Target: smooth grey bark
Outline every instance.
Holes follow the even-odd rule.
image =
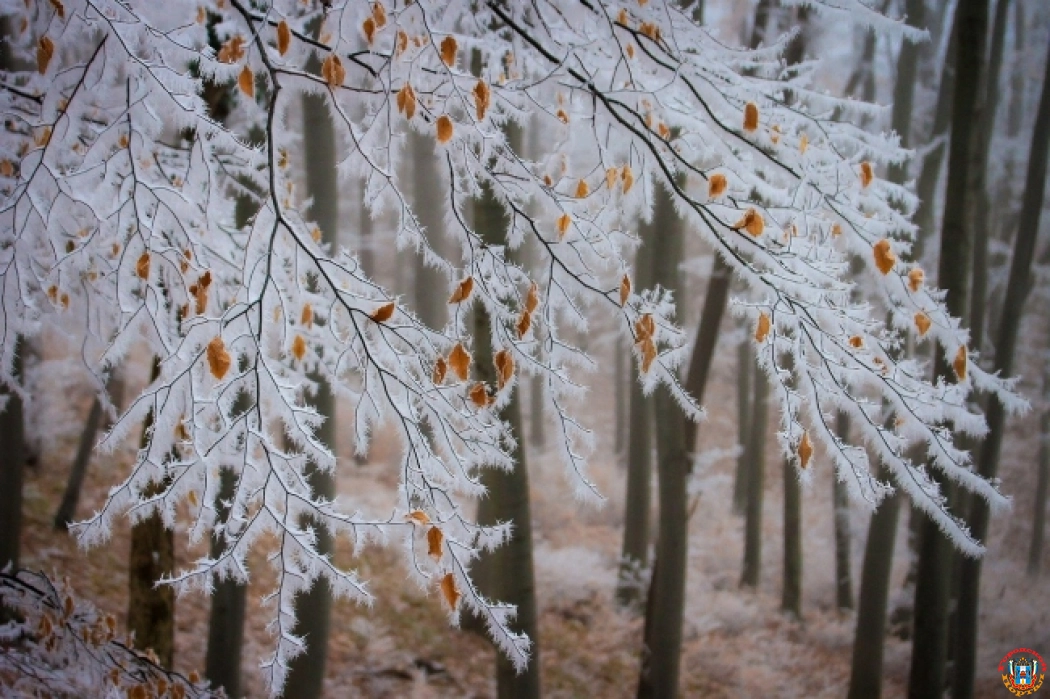
[[[174,531],[166,528],[159,514],[154,514],[132,526],[129,556],[128,630],[133,633],[136,647],[143,649],[153,649],[163,667],[171,669],[174,655],[174,624],[175,602],[174,589],[169,585],[158,586],[157,582],[163,577],[172,575],[175,569],[174,552]],[[144,422],[140,443],[141,448],[148,446],[154,416],[150,411]],[[150,381],[156,380],[160,369],[160,359],[154,356]],[[163,488],[163,484],[153,483],[146,494],[153,494]]]
[[[632,357],[630,362],[629,405],[629,424],[623,543],[615,598],[622,607],[640,607],[645,592],[641,584],[641,575],[649,560],[652,457],[652,402],[643,395],[639,378],[637,362]],[[641,244],[636,255],[634,286],[642,290],[651,286],[652,245],[655,236],[653,223],[640,222],[639,229]]]
[[[901,500],[901,495],[896,493],[884,500],[872,514],[861,573],[860,590],[855,631],[850,682],[847,699],[879,699],[882,690],[884,641],[886,630],[886,611],[893,557]],[[889,470],[883,465],[880,469],[879,479],[885,481],[892,479]]]
[[[832,492],[834,539],[835,543],[835,571],[836,605],[839,610],[854,609],[851,570],[850,547],[849,495],[846,483],[839,479],[836,474],[832,474]],[[847,441],[849,434],[849,417],[839,412],[837,423],[837,432],[840,439]]]
[[[745,543],[741,587],[757,588],[760,583],[762,538],[762,509],[764,490],[765,450],[768,416],[769,380],[761,370],[755,372],[752,403],[751,428],[751,438],[746,447],[745,455],[748,463],[747,486],[747,496],[745,518]]]
[[[444,224],[442,214],[444,209],[434,153],[434,139],[429,135],[410,130],[409,141],[412,157],[413,209],[431,247],[438,250]],[[421,249],[415,254],[413,286],[415,311],[423,322],[432,329],[441,329],[445,324],[448,313],[446,300],[447,280],[440,270],[425,264]]]
[[[784,512],[783,543],[784,547],[781,610],[799,621],[802,616],[802,587],[803,567],[801,483],[791,459],[784,459],[783,466]]]
[[[680,662],[688,546],[687,483],[691,460],[691,446],[687,441],[687,418],[666,387],[660,386],[654,394],[659,509],[654,571],[649,591],[638,693],[638,698],[677,696]],[[674,210],[670,192],[662,184],[655,193],[653,227],[656,232],[652,245],[653,283],[675,292],[682,287],[677,269],[682,259],[684,227]]]
[[[309,214],[321,230],[324,243],[337,245],[339,223],[338,204],[339,193],[336,167],[337,147],[334,130],[325,97],[306,93],[303,97],[304,161],[306,165],[306,189],[313,202]],[[326,665],[332,598],[330,587],[326,580],[318,578],[308,592],[298,594],[295,602],[296,624],[293,632],[306,638],[307,650],[291,661],[286,687],[291,696],[313,699],[322,695]],[[310,399],[314,407],[325,419],[317,431],[317,438],[330,449],[335,451],[335,399],[323,377],[313,376],[318,383],[318,393]],[[334,473],[320,469],[311,463],[306,469],[306,477],[315,498],[335,499],[336,487]],[[313,522],[317,535],[317,552],[328,556],[335,550],[332,535],[321,522]]]
[[[1019,228],[1016,238],[996,342],[994,369],[1000,376],[1012,375],[1015,350],[1025,302],[1031,287],[1031,272],[1043,203],[1050,139],[1050,53],[1047,54],[1043,86],[1034,128]],[[957,659],[953,690],[953,699],[968,699],[974,695],[974,681],[980,585],[982,560],[974,558],[963,559],[959,595],[957,637]],[[992,395],[987,416],[989,429],[979,454],[978,471],[983,478],[993,479],[997,476],[1001,446],[1005,431],[1006,409],[997,397]],[[974,498],[968,520],[972,536],[981,540],[986,540],[990,514],[988,504],[980,498]]]
[[[54,529],[65,531],[75,518],[80,495],[96,442],[97,433],[104,428],[104,410],[100,400],[97,396],[93,401],[78,443],[78,448],[72,464],[63,497],[57,510],[53,522]],[[107,382],[106,390],[119,414],[123,382],[119,369],[114,371]]]
[[[22,516],[22,500],[25,459],[24,407],[19,395],[6,386],[0,386],[0,400],[6,400],[0,413],[0,570],[10,564],[12,570],[17,570],[20,562],[20,543]],[[20,380],[22,373],[24,340],[16,337],[15,344],[13,375]]]
[[[737,347],[737,372],[738,444],[739,452],[734,483],[733,500],[734,510],[741,514],[745,513],[748,492],[747,479],[748,473],[747,446],[752,437],[751,420],[752,404],[752,378],[755,374],[754,360],[750,339],[746,334]]]
[[[960,0],[956,11],[955,30],[960,49],[956,61],[957,72],[967,78],[957,82],[954,90],[948,168],[937,285],[946,292],[946,308],[953,317],[966,317],[973,246],[973,227],[968,219],[966,202],[972,170],[981,164],[975,160],[980,101],[979,89],[983,72],[988,14],[988,0]],[[948,647],[947,626],[953,553],[952,546],[938,526],[928,517],[922,523],[915,596],[913,648],[909,681],[909,697],[916,699],[941,695],[944,689]],[[956,376],[945,355],[956,347],[938,349],[935,359],[935,380],[956,381]],[[951,503],[951,490],[945,478],[934,475]]]
[[[516,393],[500,415],[509,425],[515,440],[514,458],[515,466],[511,471],[489,468],[481,471],[480,480],[489,492],[479,503],[477,521],[480,526],[512,521],[514,526],[511,538],[495,551],[484,554],[473,567],[473,580],[486,597],[517,605],[517,614],[511,626],[514,631],[528,635],[532,642],[532,655],[526,669],[519,675],[501,651],[496,653],[497,698],[502,699],[537,699],[541,691],[541,658],[534,571],[528,470],[522,443],[522,421],[520,396]],[[497,380],[491,336],[491,318],[479,303],[474,309],[474,367],[477,379],[495,389]],[[507,225],[502,208],[487,189],[474,205],[474,227],[486,244],[501,244]],[[515,143],[517,134],[510,133],[510,141]]]

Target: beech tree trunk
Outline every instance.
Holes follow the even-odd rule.
[[[22,512],[22,498],[25,455],[24,412],[21,397],[6,386],[0,386],[0,400],[6,401],[0,408],[0,486],[0,570],[10,564],[13,571],[18,569],[20,561],[20,543]],[[22,378],[22,352],[24,341],[15,338],[15,355],[13,372],[17,378]]]
[[[949,147],[948,175],[937,285],[945,290],[947,311],[954,317],[966,317],[973,242],[973,226],[968,219],[966,206],[972,168],[981,166],[975,159],[976,128],[979,123],[980,96],[979,89],[984,68],[984,51],[988,11],[987,0],[960,0],[956,13],[956,30],[959,50],[956,69],[967,79],[958,81],[953,96],[952,132]],[[935,523],[928,518],[923,519],[915,594],[913,649],[909,682],[909,696],[913,698],[940,696],[945,687],[945,668],[947,660],[947,625],[953,555],[953,547]],[[955,347],[937,349],[935,361],[935,379],[956,381],[954,371],[945,357],[946,352],[955,353]],[[936,477],[942,489],[950,498],[951,489],[944,477]]]
[[[205,664],[205,676],[214,687],[221,687],[231,699],[242,695],[241,669],[241,656],[243,644],[243,630],[245,617],[247,585],[232,579],[223,579],[215,582],[211,603]],[[237,479],[233,471],[223,468],[220,474],[220,489],[216,499],[217,521],[226,522],[230,510],[221,503],[234,497]],[[213,535],[211,546],[211,556],[218,557],[225,548],[225,542],[220,536]]]
[[[838,610],[854,609],[852,586],[850,551],[849,497],[847,485],[837,477],[837,474],[832,474],[832,493],[835,551],[835,562],[836,603]],[[847,440],[849,432],[849,418],[840,412],[837,423],[837,431],[841,440]]]
[[[768,404],[769,382],[763,371],[757,370],[755,374],[752,403],[752,414],[750,422],[751,438],[746,447],[745,455],[748,464],[747,483],[747,497],[745,517],[745,544],[741,587],[757,588],[760,582],[761,568],[762,533],[762,510],[764,491],[765,447],[768,417]]]
[[[157,582],[164,576],[174,574],[174,531],[166,528],[160,514],[154,514],[131,527],[129,566],[128,629],[133,633],[136,647],[142,649],[153,649],[163,667],[171,669],[174,655],[174,623],[175,601],[174,589],[170,586],[158,586]],[[150,412],[144,422],[140,445],[143,449],[147,446],[154,416]],[[156,380],[160,369],[159,358],[154,358],[150,381]],[[154,484],[154,488],[162,488],[164,484]]]
[[[1031,269],[1043,203],[1050,138],[1050,54],[1048,54],[1042,91],[1034,128],[1019,229],[1015,241],[1014,249],[996,344],[994,369],[1002,376],[1011,376],[1021,319],[1031,283]],[[982,561],[978,559],[963,559],[960,580],[957,637],[957,658],[953,695],[954,699],[968,699],[974,695],[974,681],[980,584]],[[990,401],[987,419],[989,430],[980,451],[978,469],[981,476],[992,480],[997,476],[1001,446],[1005,430],[1006,409],[994,395]],[[968,521],[973,537],[986,540],[990,513],[987,502],[974,497]]]
[[[691,447],[687,442],[687,419],[665,386],[661,386],[655,391],[656,433],[659,514],[654,572],[650,588],[644,635],[645,645],[642,651],[642,664],[637,695],[640,699],[652,697],[677,697],[688,550],[687,486]],[[668,190],[662,185],[655,194],[654,230],[659,232],[652,244],[653,283],[674,291],[680,288],[678,268],[682,258],[683,240],[683,224],[676,214]]]
[[[410,130],[409,140],[412,155],[413,209],[431,246],[439,250],[443,228],[441,190],[436,184],[439,180],[433,149],[434,143],[432,136]],[[441,271],[425,264],[423,254],[421,250],[414,255],[415,271],[413,282],[415,311],[423,322],[432,329],[441,329],[445,324],[448,311],[446,302],[447,280]]]
[[[737,371],[738,447],[740,451],[738,456],[734,482],[733,501],[735,511],[744,514],[747,504],[749,462],[747,456],[747,446],[753,437],[751,421],[752,405],[752,378],[755,374],[755,361],[752,351],[750,338],[746,335],[737,347]]]
[[[303,95],[304,137],[304,158],[306,165],[306,188],[313,201],[310,216],[321,230],[323,242],[337,245],[339,224],[335,134],[325,99],[319,95]],[[296,623],[294,633],[306,637],[307,649],[291,661],[286,686],[290,696],[312,699],[322,696],[328,643],[332,597],[330,587],[326,580],[318,579],[308,592],[301,593],[295,600]],[[317,393],[311,400],[315,408],[325,419],[317,431],[317,438],[330,449],[335,451],[335,400],[326,382],[320,376],[313,376],[319,385]],[[315,497],[334,499],[336,491],[334,474],[311,465],[306,468],[306,477]],[[330,532],[319,522],[313,522],[317,532],[317,552],[330,555],[334,550],[334,542]]]
[[[1027,573],[1033,577],[1038,577],[1041,571],[1041,565],[1043,554],[1048,493],[1050,489],[1050,411],[1044,410],[1040,424],[1040,439],[1038,472],[1035,496],[1032,534],[1029,551]],[[1044,395],[1050,395],[1050,376],[1044,379]]]
[[[801,484],[795,467],[789,458],[783,461],[784,513],[784,540],[783,577],[781,611],[801,621],[802,613],[802,578],[803,568]]]

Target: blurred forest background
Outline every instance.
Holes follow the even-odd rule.
[[[935,665],[935,683],[954,688],[957,667],[969,667],[976,679],[969,696],[1005,697],[997,663],[1011,649],[1028,646],[1050,657],[1050,555],[1043,543],[1050,457],[1050,220],[1038,217],[1031,291],[1022,307],[1009,307],[1008,280],[1017,235],[1025,231],[1024,202],[1034,160],[1045,176],[1047,119],[1039,121],[1050,29],[1050,5],[1043,0],[989,1],[983,52],[954,37],[956,13],[974,4],[969,0],[882,0],[879,9],[929,31],[930,41],[913,45],[842,25],[774,0],[707,0],[703,18],[724,42],[755,46],[798,27],[793,60],[820,57],[819,80],[831,91],[886,106],[866,127],[877,133],[895,129],[917,156],[906,170],[878,175],[913,182],[922,203],[917,214],[923,268],[937,270],[943,212],[961,207],[975,224],[966,319],[983,364],[995,367],[1001,326],[1008,315],[1020,319],[1013,368],[1033,410],[1007,422],[997,474],[1014,507],[988,524],[974,659],[954,644],[964,562],[951,552],[939,559],[948,596],[943,658],[929,657],[914,639],[927,631],[915,605],[926,551],[923,517],[898,500],[884,504],[879,522],[860,504],[848,502],[819,450],[811,459],[808,483],[801,486],[775,440],[778,416],[766,408],[766,382],[757,381],[751,347],[754,329],[739,323],[720,297],[740,292],[695,236],[685,236],[677,298],[681,324],[708,342],[713,353],[688,495],[688,546],[680,695],[702,697],[820,697],[905,696],[920,685],[915,666]],[[577,373],[588,393],[574,408],[595,432],[593,475],[608,501],[600,510],[579,505],[565,487],[558,447],[527,381],[520,388],[542,695],[553,697],[621,697],[636,694],[657,502],[654,466],[664,414],[638,390],[631,348],[597,322],[574,338],[596,359],[591,371]],[[110,456],[90,454],[106,419],[77,363],[78,340],[53,333],[26,346],[23,372],[35,398],[24,406],[25,458],[20,459],[18,413],[9,409],[0,420],[0,459],[25,463],[19,565],[69,580],[77,593],[116,617],[122,629],[128,621],[130,531],[118,528],[110,545],[85,554],[62,527],[98,508],[135,459],[135,439]],[[497,655],[482,634],[449,628],[435,591],[406,588],[397,551],[372,547],[357,556],[337,541],[334,557],[369,580],[380,601],[372,608],[333,603],[323,685],[327,696],[412,697],[512,695],[493,670]],[[234,667],[239,679],[218,678],[244,697],[266,695],[255,665],[269,643],[259,596],[272,585],[271,570],[256,553],[243,613],[243,642],[232,632],[225,647],[206,644],[215,615],[210,597],[189,594],[175,602],[173,667],[184,671]],[[367,272],[440,327],[446,309],[431,273],[410,250],[398,251],[360,205],[361,192],[338,191],[340,242],[358,251]],[[335,487],[346,507],[383,511],[398,485],[398,446],[392,434],[377,432],[366,457],[355,457],[347,424],[355,406],[337,404],[333,444],[342,464]],[[976,88],[978,109],[970,112],[975,174],[963,196],[947,188],[947,151],[955,121],[955,88],[969,80],[974,59],[987,77]],[[144,356],[120,370],[111,387],[115,402],[130,400],[150,378],[149,358]],[[415,206],[426,213],[427,170],[436,166],[428,142],[415,151]],[[174,556],[179,566],[204,554],[176,531]],[[661,273],[643,251],[636,284]],[[1043,206],[1043,187],[1027,197]],[[878,603],[881,564],[885,607]],[[544,134],[525,131],[524,145]]]

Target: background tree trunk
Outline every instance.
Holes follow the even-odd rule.
[[[781,611],[793,616],[797,621],[802,619],[802,575],[803,571],[801,483],[794,465],[790,459],[785,459],[783,463],[784,513],[784,549]]]
[[[760,370],[755,372],[751,422],[751,438],[746,448],[745,455],[748,463],[747,486],[747,498],[745,518],[745,544],[741,587],[757,588],[760,582],[761,568],[762,531],[762,509],[764,493],[765,446],[768,418],[768,401],[769,385],[767,376]]]
[[[1038,472],[1034,506],[1033,523],[1033,528],[1029,551],[1027,571],[1030,576],[1038,577],[1041,570],[1042,555],[1045,531],[1046,514],[1048,495],[1050,488],[1050,410],[1044,409],[1040,424],[1040,439]],[[1050,378],[1044,380],[1044,395],[1050,395]]]
[[[746,511],[747,504],[749,462],[747,456],[747,446],[753,437],[751,421],[752,403],[752,378],[755,374],[755,359],[752,352],[750,338],[746,331],[737,348],[737,373],[738,445],[739,451],[735,475],[733,497],[734,510],[742,514]]]
[[[941,240],[938,284],[946,293],[946,308],[953,317],[966,317],[973,241],[973,227],[967,216],[966,204],[972,169],[981,165],[975,161],[976,128],[979,123],[979,88],[984,68],[984,51],[988,9],[986,0],[960,0],[955,19],[959,46],[967,49],[958,51],[957,70],[967,78],[958,82],[954,91],[952,121],[945,206]],[[947,654],[947,624],[953,554],[952,545],[934,522],[927,517],[923,520],[915,594],[913,649],[909,682],[909,696],[913,698],[940,696],[944,689]],[[935,378],[954,382],[955,374],[945,357],[946,352],[955,353],[955,347],[938,349],[935,360]],[[951,506],[951,489],[945,479],[935,475]]]
[[[846,483],[841,481],[834,472],[832,478],[832,495],[836,567],[835,569],[836,603],[838,610],[854,609],[851,572],[850,545],[849,495]],[[844,441],[848,440],[849,420],[845,414],[839,413],[837,423],[838,436]]]
[[[1031,271],[1042,208],[1050,141],[1050,54],[1048,54],[1042,91],[1034,129],[1019,230],[1016,239],[996,345],[995,370],[1002,376],[1011,376],[1019,326],[1031,283]],[[981,559],[962,560],[958,613],[957,667],[953,689],[954,699],[967,699],[973,696],[981,567]],[[997,476],[1001,446],[1005,429],[1006,409],[997,398],[992,397],[987,415],[989,430],[980,452],[978,470],[982,478],[993,479]],[[974,498],[968,522],[973,536],[981,540],[986,540],[990,513],[987,503],[979,498]]]
[[[25,436],[23,403],[20,396],[5,386],[0,386],[0,400],[7,399],[0,413],[0,570],[9,564],[16,570],[20,562],[20,542],[22,515],[22,500],[25,454],[24,444]],[[13,372],[20,379],[23,372],[22,350],[25,342],[16,338],[15,358]]]
[[[442,193],[435,183],[439,181],[433,149],[433,137],[410,129],[409,141],[412,155],[413,209],[430,245],[439,251],[444,223],[442,219],[443,204],[440,200]],[[446,291],[448,285],[444,273],[426,264],[421,250],[414,255],[415,271],[413,281],[415,311],[423,322],[432,329],[441,329],[445,324],[447,316]]]

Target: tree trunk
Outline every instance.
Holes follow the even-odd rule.
[[[438,250],[444,225],[442,213],[444,208],[440,199],[442,195],[433,150],[434,142],[432,137],[410,130],[409,142],[412,154],[413,209],[431,247]],[[431,329],[441,329],[445,324],[448,312],[446,302],[447,280],[441,271],[426,264],[421,250],[415,255],[414,294],[415,310],[421,320]]]
[[[17,570],[20,562],[20,542],[22,515],[22,498],[25,454],[24,413],[22,400],[19,395],[5,386],[0,386],[0,400],[6,399],[6,403],[1,405],[0,420],[0,570],[10,564],[12,570]],[[22,379],[22,350],[25,344],[24,340],[16,339],[13,373],[16,379]]]
[[[1048,489],[1050,489],[1050,411],[1044,410],[1041,420],[1038,475],[1034,506],[1033,523],[1033,528],[1029,552],[1027,572],[1031,577],[1038,577],[1040,573],[1045,529]],[[1044,381],[1044,395],[1050,394],[1050,378]]]
[[[678,686],[688,546],[687,488],[691,446],[687,442],[687,419],[665,386],[660,386],[655,394],[658,489],[659,509],[655,570],[649,593],[650,602],[646,617],[638,697],[676,697]],[[683,224],[676,214],[668,190],[661,185],[655,196],[654,230],[659,232],[652,241],[653,282],[673,291],[681,287],[678,272],[683,246]]]
[[[93,402],[79,440],[78,448],[70,469],[70,473],[61,503],[55,514],[53,525],[55,529],[64,531],[74,521],[81,491],[95,445],[98,432],[103,429],[104,413],[100,399],[96,397]],[[107,382],[107,392],[120,413],[120,398],[117,393],[122,392],[123,381],[118,369],[114,371]]]
[[[324,96],[307,94],[303,96],[304,136],[304,160],[306,164],[306,188],[313,201],[310,215],[321,231],[324,243],[337,245],[339,220],[338,209],[338,181],[336,169],[337,146],[333,127]],[[332,599],[330,587],[325,579],[317,579],[309,591],[300,594],[295,601],[296,626],[293,632],[306,638],[307,649],[290,662],[286,687],[293,688],[296,698],[313,699],[322,695],[325,672]],[[335,452],[335,400],[326,382],[320,376],[313,376],[319,385],[317,393],[312,400],[314,407],[325,419],[317,431],[318,440]],[[306,468],[306,476],[315,498],[335,499],[335,473],[321,470],[311,465]],[[331,532],[319,522],[313,522],[317,535],[317,552],[328,556],[335,550]]]
[[[514,525],[512,536],[503,546],[482,556],[473,567],[475,583],[485,596],[516,605],[517,614],[511,627],[514,631],[528,635],[532,642],[531,658],[526,669],[518,674],[509,660],[498,650],[496,659],[497,695],[499,699],[539,698],[541,689],[540,645],[534,574],[528,469],[521,438],[522,426],[520,399],[517,392],[500,415],[508,423],[515,440],[513,456],[515,465],[511,471],[489,468],[481,471],[480,479],[489,492],[479,504],[477,524],[488,525],[509,521]],[[477,379],[494,388],[497,382],[489,316],[480,303],[474,307],[474,365]],[[507,225],[502,208],[487,190],[474,206],[474,225],[485,244],[502,244]],[[512,133],[510,139],[513,144],[516,134]]]
[[[846,484],[832,473],[832,495],[836,568],[835,575],[837,608],[841,610],[854,609],[852,587],[850,548],[849,494]],[[839,438],[846,442],[849,434],[849,417],[839,412],[837,428]]]
[[[1050,55],[1048,53],[1044,81],[1033,134],[1028,171],[1018,233],[1016,238],[996,346],[995,369],[1001,376],[1011,375],[1020,322],[1031,283],[1031,269],[1042,209],[1050,140]],[[981,566],[981,559],[965,559],[962,564],[958,618],[958,659],[953,694],[954,699],[973,697]],[[1006,410],[999,400],[993,396],[988,411],[988,433],[980,451],[978,470],[982,478],[993,479],[997,476],[1001,446],[1004,434]],[[982,540],[986,539],[990,514],[987,502],[975,497],[968,521],[973,536]]]
[[[958,52],[957,71],[968,79],[957,82],[954,92],[945,207],[942,229],[938,284],[946,293],[946,308],[953,317],[966,317],[973,241],[973,227],[967,216],[966,205],[972,168],[981,166],[974,158],[976,154],[976,128],[979,123],[980,96],[978,88],[981,83],[988,9],[986,0],[960,0],[956,13],[956,32],[959,47],[967,48]],[[930,518],[923,520],[915,598],[913,650],[908,695],[913,698],[940,696],[945,688],[945,669],[947,658],[947,624],[953,554],[952,546],[938,526]],[[955,374],[945,357],[946,352],[954,352],[956,348],[950,347],[936,351],[935,378],[954,382]],[[951,489],[943,477],[935,476],[943,491],[950,495]]]
[[[755,370],[750,338],[746,335],[737,348],[737,387],[738,409],[738,453],[733,495],[734,510],[742,515],[746,511],[748,487],[747,478],[749,471],[749,462],[747,456],[747,446],[753,437],[751,422],[752,378],[755,374]]]
[[[652,402],[643,395],[636,359],[630,357],[629,409],[629,424],[623,544],[616,593],[616,598],[621,606],[640,608],[645,590],[642,575],[649,561],[652,458]],[[655,235],[653,223],[642,222],[638,227],[641,243],[636,256],[634,287],[641,289],[651,287],[652,247]]]
[[[716,348],[722,319],[728,303],[728,294],[732,275],[730,267],[716,252],[713,261],[712,272],[698,326],[684,388],[695,398],[698,403],[702,403]],[[685,426],[685,441],[687,449],[691,454],[696,448],[698,424],[686,419]]]
[[[872,515],[861,574],[860,592],[855,631],[850,682],[847,699],[877,699],[881,696],[883,655],[886,624],[886,611],[901,498],[900,494],[896,493],[883,501]],[[885,481],[892,476],[884,465],[880,470],[879,479]]]
[[[627,406],[626,396],[628,392],[626,382],[623,377],[625,373],[625,353],[622,339],[618,337],[614,340],[614,364],[613,377],[615,410],[613,427],[614,437],[614,454],[621,455],[625,448],[627,442],[625,433]]]
[[[803,570],[802,541],[802,518],[801,485],[796,469],[790,459],[785,459],[783,463],[784,511],[784,550],[781,610],[801,621],[802,611],[802,574]]]
[[[243,627],[245,618],[247,585],[234,579],[229,578],[216,581],[212,595],[205,666],[205,676],[213,687],[222,687],[228,696],[235,699],[242,695],[241,672],[241,653],[243,645]],[[237,483],[237,478],[233,470],[223,469],[220,475],[220,489],[216,499],[217,519],[221,522],[227,521],[230,511],[222,504],[233,498]],[[211,557],[218,557],[225,549],[225,540],[213,534],[211,546]]]
[[[741,587],[757,588],[760,582],[762,537],[762,509],[764,490],[765,445],[767,428],[769,380],[761,370],[755,372],[752,406],[752,414],[750,422],[751,439],[746,447],[745,455],[748,464],[747,485],[747,497],[745,519],[745,546]]]

